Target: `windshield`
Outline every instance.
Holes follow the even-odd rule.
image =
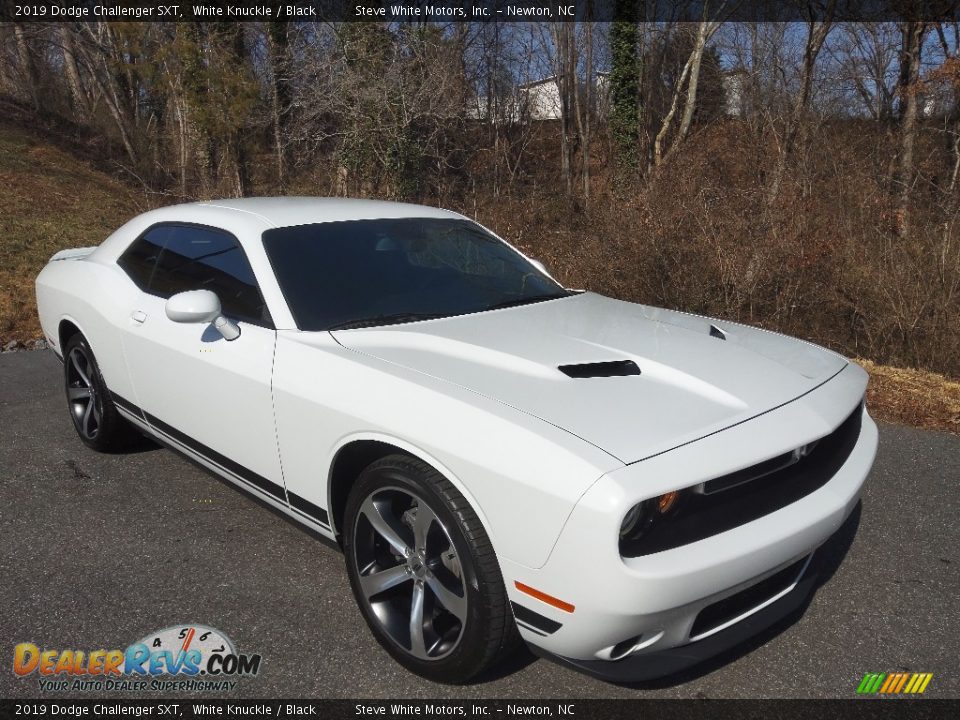
[[[313,331],[382,325],[470,313],[562,297],[571,294],[517,252],[473,222],[457,219],[407,218],[334,222],[270,229],[263,234],[263,243],[281,289],[300,330]]]

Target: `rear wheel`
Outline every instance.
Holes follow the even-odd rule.
[[[137,435],[135,430],[119,413],[111,400],[94,355],[83,335],[75,334],[67,342],[64,349],[64,380],[69,412],[78,436],[88,446],[100,452],[110,452],[126,448]]]
[[[450,482],[428,465],[408,456],[394,454],[375,463],[362,472],[347,501],[343,538],[346,561],[352,589],[366,621],[381,645],[407,669],[433,680],[450,683],[464,683],[512,649],[518,639],[499,569],[490,541],[472,508]]]

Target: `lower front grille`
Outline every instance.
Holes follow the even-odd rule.
[[[690,639],[695,640],[702,636],[747,613],[785,590],[797,582],[809,558],[807,556],[769,577],[737,593],[706,607],[697,616],[690,631]]]

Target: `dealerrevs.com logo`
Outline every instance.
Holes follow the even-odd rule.
[[[123,649],[43,649],[30,642],[19,643],[14,649],[13,672],[22,679],[37,676],[40,691],[230,691],[237,685],[237,678],[255,676],[260,671],[261,655],[239,653],[230,639],[223,633],[213,628],[196,624],[167,627],[149,635]]]

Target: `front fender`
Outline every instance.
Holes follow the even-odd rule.
[[[342,347],[327,333],[278,332],[273,385],[278,440],[287,490],[329,510],[328,472],[340,448],[353,439],[373,439],[393,444],[431,464],[454,484],[472,504],[499,555],[532,569],[543,565],[577,499],[604,473],[622,466],[616,459],[565,431],[470,390]]]

